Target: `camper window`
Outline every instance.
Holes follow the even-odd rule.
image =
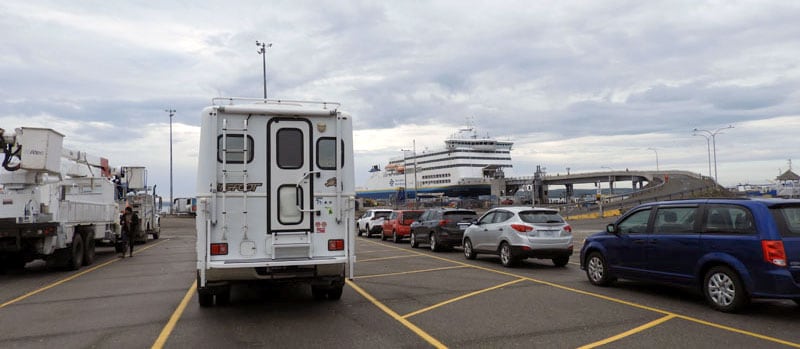
[[[331,137],[322,137],[317,142],[317,167],[326,170],[335,170],[335,138]],[[342,140],[341,145],[341,164],[343,167],[344,161],[344,143]]]
[[[238,134],[229,134],[225,136],[227,145],[227,146],[223,148],[223,135],[218,136],[218,144],[217,159],[221,164],[223,161],[223,151],[225,151],[225,163],[239,164],[243,163],[244,155],[244,135]],[[253,153],[254,149],[253,147],[254,143],[252,136],[247,136],[248,141],[247,146],[248,159],[247,160],[248,163],[252,162],[254,157]]]
[[[285,169],[298,169],[302,167],[304,162],[303,158],[304,148],[303,132],[299,129],[293,128],[285,128],[279,130],[276,135],[277,141],[277,163],[280,168]]]

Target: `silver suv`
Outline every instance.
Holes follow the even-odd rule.
[[[544,208],[520,207],[505,207],[488,210],[477,222],[467,228],[463,237],[463,246],[464,254],[467,259],[475,259],[478,253],[499,255],[503,266],[512,267],[519,261],[529,258],[551,259],[554,264],[559,267],[566,266],[573,251],[573,245],[572,230],[556,210]]]
[[[357,220],[356,224],[359,237],[362,233],[366,233],[367,237],[371,237],[373,233],[382,233],[382,228],[383,220],[391,215],[392,211],[391,209],[369,209]]]

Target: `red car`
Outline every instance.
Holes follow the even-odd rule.
[[[391,236],[393,242],[398,243],[403,239],[410,235],[410,225],[420,217],[424,210],[394,210],[389,217],[384,220],[382,227],[382,234],[381,236],[382,240],[385,240]]]

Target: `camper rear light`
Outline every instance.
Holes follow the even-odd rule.
[[[211,243],[210,246],[211,255],[227,255],[228,253],[228,244],[226,243]]]
[[[330,239],[332,240],[328,240],[328,250],[331,251],[339,251],[344,250],[344,240],[342,239]]]

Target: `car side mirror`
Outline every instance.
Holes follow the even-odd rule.
[[[613,223],[611,223],[606,226],[606,231],[611,234],[618,235],[619,233],[617,229],[617,226]]]

